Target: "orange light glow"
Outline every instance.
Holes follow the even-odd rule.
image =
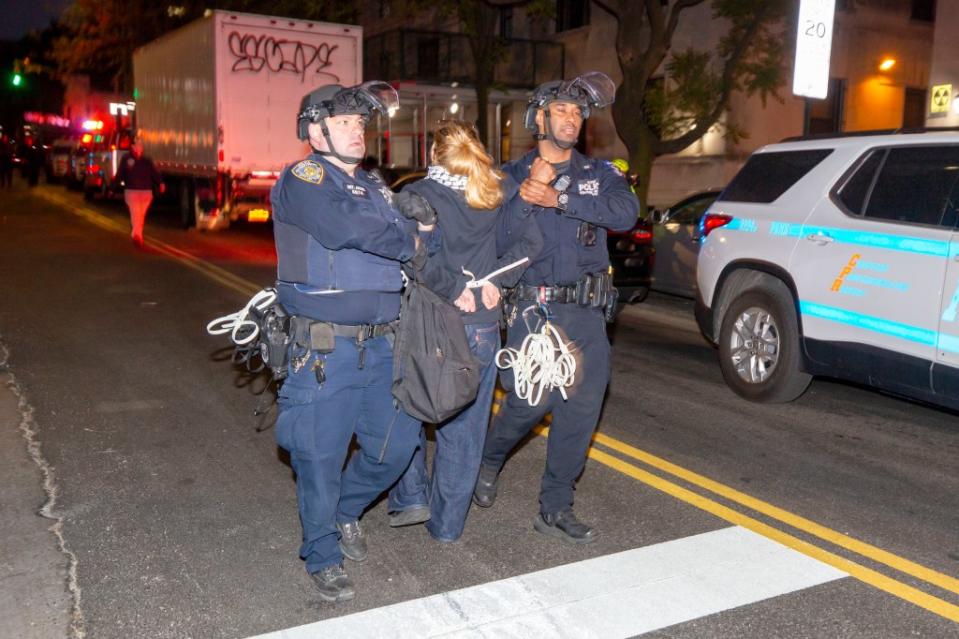
[[[895,66],[897,61],[893,58],[890,57],[883,59],[879,66],[879,71],[889,71]]]
[[[253,222],[265,222],[269,220],[270,216],[270,212],[265,209],[251,209],[248,214],[248,221],[252,223]]]

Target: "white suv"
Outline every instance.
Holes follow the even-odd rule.
[[[755,152],[705,215],[699,228],[702,241],[697,273],[699,298],[696,315],[703,333],[718,346],[724,380],[739,395],[757,402],[790,402],[805,391],[813,374],[841,378],[959,410],[959,281],[959,131],[940,131],[909,134],[850,135],[769,145]]]

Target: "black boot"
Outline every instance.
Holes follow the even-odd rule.
[[[498,471],[485,465],[481,465],[477,482],[474,489],[473,498],[473,502],[478,506],[485,508],[491,507],[494,503],[497,495],[497,487]]]
[[[597,536],[596,532],[589,526],[579,521],[571,510],[557,513],[540,514],[534,521],[534,529],[539,532],[562,540],[572,544],[585,544],[593,542]]]
[[[328,602],[337,602],[350,600],[355,597],[355,589],[353,583],[340,564],[326,567],[310,575],[321,599]]]

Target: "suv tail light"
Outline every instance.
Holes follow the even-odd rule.
[[[644,226],[638,226],[631,231],[629,235],[631,241],[636,244],[649,244],[652,240],[652,232]]]
[[[728,224],[733,220],[733,216],[720,213],[708,213],[702,217],[698,230],[700,238],[705,238],[714,230]]]

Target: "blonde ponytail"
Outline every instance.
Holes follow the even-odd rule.
[[[500,182],[503,177],[503,173],[494,168],[494,162],[483,146],[474,127],[461,121],[453,120],[441,120],[434,135],[435,152],[435,162],[446,169],[450,174],[467,176],[465,195],[467,203],[471,208],[487,210],[495,209],[502,203],[503,195]]]

